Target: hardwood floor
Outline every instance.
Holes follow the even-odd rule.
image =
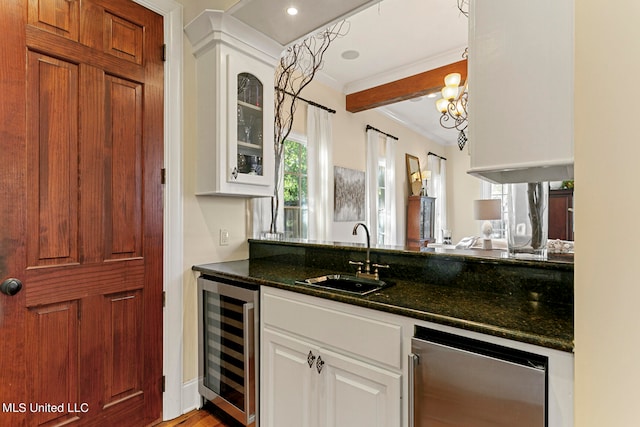
[[[217,410],[213,407],[209,405],[205,405],[203,409],[192,411],[173,420],[162,422],[153,427],[235,427],[239,427],[242,425],[227,415]]]

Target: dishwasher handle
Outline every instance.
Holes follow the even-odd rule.
[[[408,427],[415,427],[415,373],[416,365],[419,364],[419,356],[413,352],[408,355]]]

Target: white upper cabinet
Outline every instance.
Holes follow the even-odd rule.
[[[197,123],[196,195],[231,195],[249,197],[273,195],[274,181],[274,70],[283,47],[220,11],[206,10],[184,28],[193,46],[196,59]]]
[[[472,0],[470,5],[469,24],[469,145],[471,160],[471,174],[499,183],[549,181],[572,179],[574,158],[573,139],[573,69],[574,11],[573,0]]]

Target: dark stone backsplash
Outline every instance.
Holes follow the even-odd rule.
[[[529,261],[489,256],[500,251],[480,252],[480,257],[471,251],[460,251],[456,253],[410,252],[398,249],[371,249],[371,263],[386,264],[391,268],[379,270],[381,278],[408,280],[414,282],[511,296],[526,301],[548,302],[556,304],[573,305],[573,262],[538,261]],[[349,265],[349,261],[363,261],[366,257],[366,250],[363,246],[339,244],[334,245],[293,242],[250,240],[250,258],[269,258],[270,262],[322,268],[341,273],[355,273],[356,267]]]

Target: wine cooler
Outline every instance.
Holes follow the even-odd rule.
[[[198,280],[199,335],[199,393],[216,406],[246,426],[256,426],[258,362],[258,343],[259,319],[258,315],[259,293],[257,289],[250,289],[201,276]]]

